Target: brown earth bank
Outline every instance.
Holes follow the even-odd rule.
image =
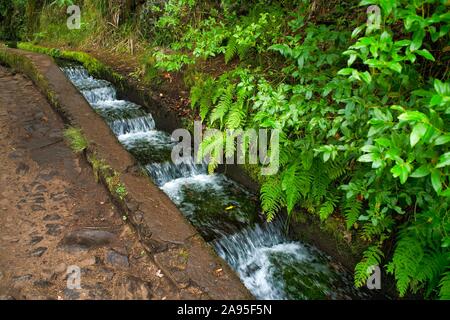
[[[109,199],[107,190],[95,183],[93,172],[83,158],[77,158],[63,142],[62,136],[63,122],[51,111],[50,106],[29,81],[2,68],[0,97],[2,138],[1,202],[1,259],[0,292],[4,298],[105,299],[200,299],[204,298],[239,299],[252,297],[229,268],[197,235],[166,196],[146,179],[133,171],[133,160],[117,142],[105,124],[89,108],[87,103],[48,57],[36,54],[28,54],[15,50],[7,55],[26,57],[40,74],[31,77],[38,83],[43,79],[48,87],[43,89],[62,110],[64,117],[81,126],[90,141],[94,141],[96,152],[122,174],[125,185],[134,199],[125,204],[133,221],[140,214],[137,234],[123,222],[122,215]],[[80,265],[83,290],[66,289],[67,269],[71,265]],[[143,234],[149,240],[143,242]]]

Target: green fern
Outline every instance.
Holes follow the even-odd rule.
[[[439,287],[440,285],[439,298],[442,300],[450,300],[450,271],[446,273],[445,273],[440,282]]]
[[[333,161],[329,161],[325,167],[325,171],[329,178],[334,181],[335,180],[342,177],[346,172],[346,167],[345,162]]]
[[[388,272],[393,273],[395,277],[399,293],[402,298],[405,295],[411,283],[418,271],[422,259],[424,255],[422,244],[415,236],[411,236],[408,231],[404,231],[400,234],[400,238],[397,242],[397,244],[392,261],[388,266]]]
[[[195,109],[201,98],[204,90],[203,89],[201,84],[195,84],[191,89],[190,95],[191,105],[192,109]]]
[[[225,61],[228,65],[228,62],[232,60],[235,56],[237,52],[237,42],[235,37],[231,37],[229,40],[225,50]]]
[[[345,205],[344,212],[346,219],[346,225],[348,230],[350,230],[355,224],[358,220],[360,216],[362,208],[362,202],[357,200],[358,199],[347,199]]]
[[[210,118],[210,123],[214,124],[219,119],[222,126],[223,122],[225,116],[229,111],[232,106],[235,86],[231,83],[224,92],[220,98],[220,100],[216,107],[212,112]]]
[[[329,195],[327,198],[327,201],[323,203],[319,210],[319,216],[322,222],[323,221],[324,221],[334,212],[337,201],[338,203],[337,198],[336,199],[333,195]]]
[[[354,279],[356,287],[361,287],[365,285],[367,280],[370,275],[369,269],[374,266],[380,265],[381,261],[384,256],[383,252],[380,248],[382,244],[380,244],[369,247],[363,254],[363,259],[356,265]]]
[[[245,109],[242,101],[234,104],[232,106],[226,119],[226,125],[228,129],[235,129],[243,127],[246,115]]]
[[[271,177],[266,180],[263,184],[261,188],[261,196],[262,208],[267,217],[267,219],[269,222],[273,220],[278,212],[285,204],[285,200],[283,194],[282,185],[277,177]]]

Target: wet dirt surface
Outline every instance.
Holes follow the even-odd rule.
[[[53,111],[47,101],[28,79],[0,66],[0,159],[0,299],[180,299],[202,299],[201,293],[178,290],[145,252],[133,231],[123,220],[119,210],[111,203],[107,190],[100,184],[96,183],[92,170],[83,158],[75,155],[65,143],[63,137],[63,122]],[[70,266],[78,266],[81,271],[81,289],[67,288]]]

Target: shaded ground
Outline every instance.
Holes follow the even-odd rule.
[[[120,214],[110,201],[107,192],[102,185],[96,183],[91,169],[85,161],[73,154],[62,138],[63,124],[45,99],[29,80],[0,66],[0,158],[0,299],[157,299],[202,298],[194,292],[179,292],[150,259],[129,227],[124,223]],[[67,269],[73,265],[79,266],[81,270],[81,290],[67,289]]]

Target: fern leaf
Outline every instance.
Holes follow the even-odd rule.
[[[334,211],[334,203],[332,200],[328,200],[322,205],[319,211],[319,214],[321,221],[325,221]]]
[[[364,252],[362,261],[357,264],[355,268],[355,275],[354,279],[356,287],[361,287],[365,285],[367,280],[370,275],[370,269],[371,267],[379,265],[384,255],[380,248],[381,244],[375,245],[370,247]]]
[[[234,85],[230,84],[223,94],[222,95],[218,104],[214,110],[213,111],[210,117],[210,122],[213,123],[217,121],[218,120],[220,120],[221,124],[223,123],[223,119],[230,109],[233,103]]]
[[[283,207],[285,202],[284,200],[282,186],[278,178],[272,177],[267,180],[261,187],[261,196],[262,208],[267,217],[267,221],[272,221],[275,217],[279,210]]]
[[[418,239],[406,232],[402,232],[399,239],[394,253],[390,270],[394,274],[397,284],[397,288],[401,297],[405,295],[410,286],[411,282],[416,276],[421,261],[424,255],[422,245]]]
[[[346,225],[348,230],[350,230],[355,224],[358,220],[361,212],[362,206],[362,202],[359,201],[355,199],[348,199],[346,202],[344,213],[346,218]]]
[[[226,124],[228,129],[236,129],[242,127],[246,115],[243,104],[244,103],[234,103],[227,117]]]
[[[225,62],[226,64],[233,59],[237,52],[237,44],[236,39],[235,37],[231,37],[231,39],[229,40],[225,50]]]
[[[450,300],[450,271],[446,273],[445,274],[442,278],[439,285],[440,286],[439,297],[442,300]]]

